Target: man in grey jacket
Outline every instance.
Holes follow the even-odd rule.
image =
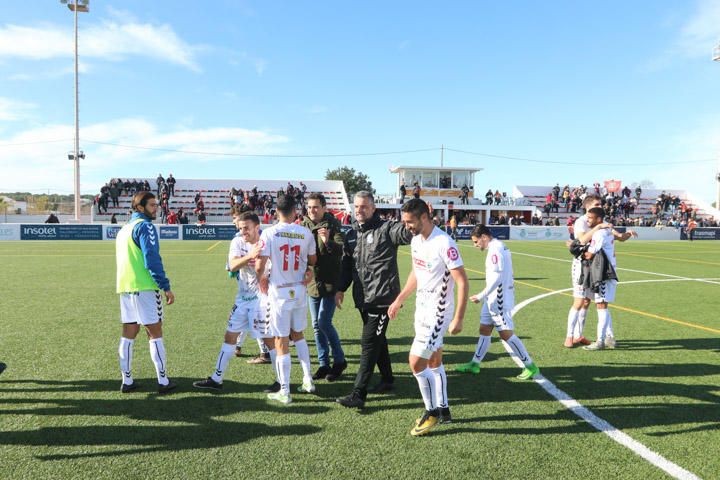
[[[343,252],[340,284],[336,297],[337,307],[341,308],[344,298],[344,292],[352,285],[353,300],[360,313],[363,322],[360,363],[353,390],[350,394],[335,400],[342,405],[351,408],[363,408],[368,391],[368,386],[376,364],[381,372],[381,382],[373,389],[373,393],[382,393],[392,390],[394,381],[386,337],[388,322],[388,309],[400,292],[400,281],[397,263],[397,250],[400,245],[408,245],[413,235],[398,221],[382,221],[376,211],[373,195],[369,192],[361,191],[356,194],[354,200],[355,221],[346,235]]]

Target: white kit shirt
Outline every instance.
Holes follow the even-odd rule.
[[[316,255],[316,243],[310,230],[301,225],[284,223],[278,223],[263,231],[260,241],[262,249],[260,255],[269,257],[272,266],[269,277],[271,291],[276,288],[297,285],[303,281],[307,265],[308,255]]]
[[[257,277],[255,271],[255,260],[249,260],[251,261],[239,270],[237,279],[238,285],[238,297],[248,297],[258,295],[259,291]],[[249,254],[255,246],[245,241],[239,233],[231,241],[228,258],[229,261],[236,257],[243,257]]]
[[[592,229],[589,226],[586,215],[581,215],[574,223],[574,233],[576,240],[581,235]]]
[[[610,229],[602,229],[593,234],[588,251],[596,255],[600,250],[604,251],[607,258],[615,270],[616,266],[616,261],[614,245],[615,239]]]
[[[514,283],[511,253],[501,240],[493,238],[488,246],[488,251],[486,259],[486,280],[489,287],[495,286],[486,294],[490,297],[497,293],[498,289],[506,291],[514,288]]]
[[[439,299],[443,297],[447,299],[449,305],[453,304],[454,294],[454,281],[449,271],[464,266],[455,241],[448,235],[435,226],[426,240],[420,235],[415,235],[411,241],[411,247],[413,267],[417,282],[417,296],[424,295],[430,298]]]

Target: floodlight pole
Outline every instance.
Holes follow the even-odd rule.
[[[78,78],[79,74],[78,57],[78,0],[74,0],[74,59],[75,89],[74,93],[75,123],[74,150],[74,220],[80,223],[80,210],[81,206],[80,199],[80,179],[79,136],[79,82]]]
[[[720,154],[718,157],[718,169],[716,177],[715,175],[716,185],[716,199],[715,208],[720,210]],[[713,52],[713,61],[720,62],[720,43],[718,43]]]

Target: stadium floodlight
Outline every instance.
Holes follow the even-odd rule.
[[[74,164],[74,222],[80,222],[80,210],[81,206],[80,197],[80,158],[84,158],[84,153],[81,157],[79,146],[79,116],[78,79],[79,72],[78,51],[78,12],[89,12],[89,0],[60,0],[61,4],[67,5],[70,10],[74,13],[74,62],[75,84],[75,132],[73,156]]]

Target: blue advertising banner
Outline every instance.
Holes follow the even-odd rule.
[[[106,239],[116,239],[118,233],[122,227],[114,225],[110,226],[105,227],[106,237]]]
[[[20,230],[20,240],[103,240],[103,232],[102,225],[89,225],[79,224],[75,225],[67,224],[58,224],[50,225],[46,224],[30,225],[22,224]]]
[[[183,225],[183,240],[231,240],[237,232],[235,225]]]
[[[691,233],[692,240],[720,240],[720,228],[699,227],[701,228],[695,228]],[[690,240],[684,227],[681,231],[680,240]]]
[[[175,240],[179,240],[179,226],[159,226],[159,239]]]

